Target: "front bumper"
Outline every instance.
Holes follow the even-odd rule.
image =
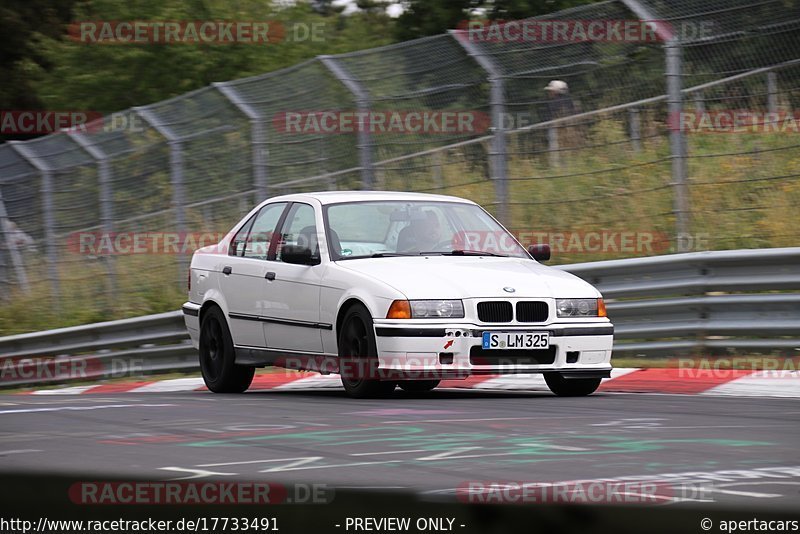
[[[462,378],[470,375],[490,374],[559,372],[566,378],[609,376],[614,326],[609,322],[575,323],[559,323],[535,326],[490,326],[462,323],[427,325],[400,323],[396,321],[376,320],[375,330],[381,369],[413,378]],[[482,350],[482,335],[484,331],[507,332],[549,332],[550,348],[524,351]]]

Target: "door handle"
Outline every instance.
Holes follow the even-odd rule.
[[[230,275],[232,272],[232,268],[229,266],[225,266],[222,271],[224,275]]]
[[[274,272],[267,272],[265,276],[266,279],[270,281],[271,281],[275,280],[276,276],[276,273]]]

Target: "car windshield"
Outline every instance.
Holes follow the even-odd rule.
[[[482,208],[474,204],[453,202],[411,201],[370,201],[352,202],[329,205],[325,209],[333,260],[372,257],[381,257],[429,254],[452,255],[491,255],[530,258],[525,249]]]

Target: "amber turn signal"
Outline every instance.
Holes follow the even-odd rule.
[[[405,300],[395,300],[391,304],[386,317],[388,319],[411,319],[411,310],[410,306],[409,301]]]
[[[598,297],[597,302],[597,313],[598,317],[607,317],[607,312],[605,304],[603,299]]]

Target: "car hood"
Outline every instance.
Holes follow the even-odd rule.
[[[383,282],[405,294],[408,299],[455,298],[530,297],[543,298],[550,297],[591,298],[600,296],[599,292],[588,283],[566,272],[542,265],[532,260],[512,258],[447,256],[393,257],[356,259],[337,262],[339,266]],[[514,292],[507,292],[503,288],[513,288]]]

